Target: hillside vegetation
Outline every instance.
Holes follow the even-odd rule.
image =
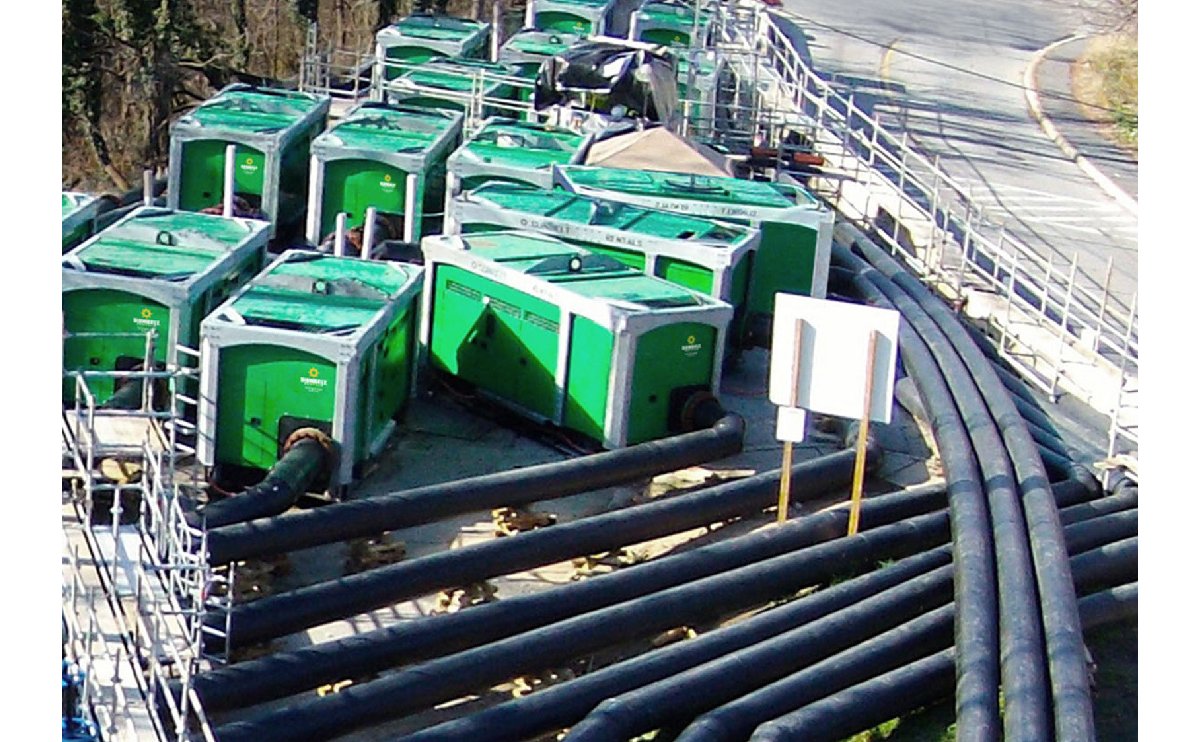
[[[296,78],[309,24],[317,21],[322,41],[343,48],[369,49],[374,32],[394,18],[435,5],[435,0],[63,0],[62,95],[63,187],[94,192],[124,191],[138,182],[145,167],[165,173],[171,121],[230,82],[290,82]],[[472,15],[478,4],[472,0],[453,0],[447,9],[455,15]]]

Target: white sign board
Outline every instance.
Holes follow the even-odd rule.
[[[769,397],[772,403],[787,408],[792,407],[823,414],[855,419],[862,418],[868,378],[867,363],[872,332],[877,332],[871,374],[871,397],[868,416],[871,421],[890,423],[891,417],[899,328],[899,312],[843,302],[779,293],[776,297],[771,354]],[[802,440],[803,416],[781,410],[778,423],[780,440]],[[794,434],[797,419],[802,427],[799,437]]]

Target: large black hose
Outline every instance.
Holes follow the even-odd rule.
[[[769,528],[656,559],[592,579],[569,583],[542,592],[514,597],[455,613],[429,617],[288,652],[278,653],[199,674],[192,683],[208,711],[253,705],[348,678],[359,677],[408,663],[453,653],[580,614],[843,536],[846,530],[845,512],[826,511],[787,522],[776,528]],[[863,531],[944,507],[944,491],[939,487],[928,486],[872,497],[862,503],[861,526]]]
[[[944,542],[949,538],[948,519],[944,513],[922,516],[705,578],[615,606],[598,610],[480,647],[404,669],[386,677],[327,696],[300,703],[217,729],[216,736],[223,742],[246,740],[313,740],[324,739],[424,709],[521,674],[551,667],[616,643],[653,635],[661,630],[702,618],[708,619],[756,605],[823,580],[840,571],[862,569],[878,559],[910,555]],[[883,550],[880,545],[891,541],[891,546]]]
[[[1072,556],[1070,562],[1073,578],[1079,591],[1083,593],[1137,580],[1138,572],[1138,537],[1132,537],[1106,544]]]
[[[856,683],[861,682],[945,647],[948,641],[939,645],[917,644],[899,632],[887,632],[877,638],[847,650],[825,661],[717,708],[698,718],[677,738],[679,742],[713,742],[730,739],[746,739],[757,726]],[[1133,555],[1111,551],[1080,554],[1070,562],[1076,585],[1080,586],[1080,594],[1136,579],[1136,546]],[[709,690],[705,699],[726,694]]]
[[[1131,488],[1115,494],[1065,507],[1060,503],[1059,517],[1064,529],[1072,524],[1111,514],[1136,508],[1138,503],[1138,493],[1136,488]],[[1058,499],[1057,494],[1059,487],[1055,486],[1056,502]]]
[[[800,739],[810,742],[834,742],[939,700],[953,689],[955,661],[950,648],[857,685],[760,726],[750,738],[751,742],[789,742]],[[1081,626],[1089,629],[1137,615],[1137,585],[1132,584],[1079,599],[1076,604]]]
[[[1135,536],[1138,532],[1138,509],[1134,508],[1075,523],[1063,529],[1065,542],[1070,553],[1076,553],[1094,548],[1118,540]]]
[[[867,259],[918,303],[949,339],[969,369],[1001,434],[1021,491],[1021,500],[1037,585],[1036,596],[1041,606],[1041,626],[1044,637],[1044,654],[1049,673],[1054,715],[1054,732],[1059,742],[1091,741],[1095,735],[1086,655],[1068,562],[1067,549],[1045,471],[1026,425],[987,358],[983,355],[951,311],[883,250],[868,241],[857,241],[855,245],[867,255]],[[1006,690],[1005,730],[1012,729],[1014,739],[1032,735],[1034,731],[1008,724],[1011,699]]]
[[[905,658],[910,661],[951,642],[953,622],[952,588],[952,568],[948,565],[806,625],[668,678],[603,701],[566,735],[566,742],[623,742],[644,732],[683,723],[707,710],[770,684],[857,645],[869,644],[872,639],[939,606],[937,628],[932,634],[933,646],[925,646],[929,639],[921,636],[917,641],[926,650]],[[906,641],[915,638],[903,631]]]
[[[987,489],[985,513],[973,512],[968,531],[955,534],[955,547],[982,546],[995,555],[995,562],[987,561],[994,573],[984,572],[982,558],[975,569],[959,576],[964,591],[975,590],[975,602],[960,602],[956,641],[960,658],[956,708],[964,739],[990,742],[1000,736],[998,689],[1001,674],[1007,701],[1004,729],[1019,721],[1035,733],[1049,733],[1044,671],[1039,671],[1045,657],[1037,652],[1041,642],[1031,564],[1011,468],[1003,454],[999,436],[966,369],[944,335],[914,301],[851,252],[835,245],[833,261],[856,270],[856,286],[876,303],[891,306],[900,311],[905,324],[913,329],[909,347],[926,347],[936,362],[935,370],[923,373],[909,369],[915,380],[943,379],[954,401],[948,413],[965,428]],[[982,540],[980,532],[989,529],[988,539]],[[943,461],[951,461],[950,454],[942,452]]]
[[[746,423],[736,414],[727,414],[707,429],[568,460],[458,480],[360,500],[332,504],[327,507],[210,530],[207,541],[209,561],[214,564],[270,555],[351,539],[374,536],[382,532],[423,524],[465,513],[518,505],[581,493],[684,468],[740,452]]]
[[[301,438],[293,444],[267,473],[262,481],[240,493],[210,504],[200,510],[184,514],[188,525],[194,528],[215,528],[284,512],[293,505],[314,481],[329,471],[331,453],[323,434],[315,431],[316,437]]]
[[[846,688],[946,648],[952,643],[954,607],[946,605],[919,616],[845,651],[840,652],[781,680],[717,708],[697,718],[676,738],[676,742],[716,742],[728,740],[746,740],[759,725],[784,713],[826,697],[834,691]],[[567,740],[575,741],[569,734]]]
[[[778,470],[694,492],[641,504],[575,521],[435,554],[271,596],[232,609],[229,616],[229,645],[239,646],[299,631],[313,626],[391,605],[405,599],[583,555],[598,553],[761,510],[777,501],[780,474]],[[848,484],[853,474],[855,451],[845,450],[801,463],[793,468],[792,498],[797,501],[811,498]],[[878,446],[868,446],[868,466],[878,465]],[[206,617],[216,627],[220,616]]]
[[[929,566],[938,566],[949,552],[948,546],[928,554],[912,557],[881,570],[830,588],[741,622],[706,633],[691,641],[677,644],[626,660],[567,682],[554,685],[527,696],[419,731],[405,738],[406,742],[454,742],[467,739],[479,742],[504,742],[527,738],[573,725],[602,701],[656,682],[678,677],[687,670],[766,640],[859,601],[928,569],[920,564],[937,558]],[[868,523],[867,510],[878,498],[864,501],[864,523]],[[1090,556],[1080,569],[1085,570],[1097,557]],[[1096,565],[1110,570],[1112,565]]]
[[[574,679],[476,713],[421,730],[406,738],[404,742],[511,742],[573,725],[603,700],[660,681],[674,677],[692,668],[816,621],[837,611],[850,608],[895,586],[908,584],[920,576],[949,563],[951,552],[947,546],[907,558],[870,573],[838,584],[739,622],[705,633],[693,640],[673,644],[617,663]]]

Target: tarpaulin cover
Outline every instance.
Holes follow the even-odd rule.
[[[634,129],[615,135],[604,136],[590,146],[583,164],[615,168],[710,175],[715,176],[733,176],[734,172],[728,160],[719,153],[702,144],[690,142],[660,125],[641,129]]]
[[[535,85],[534,108],[540,111],[556,105],[564,106],[568,104],[602,113],[610,113],[615,106],[624,106],[628,115],[653,121],[668,121],[677,107],[678,95],[675,57],[664,47],[634,42],[589,40],[575,45],[555,55],[541,66]]]

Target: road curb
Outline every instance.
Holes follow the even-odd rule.
[[[1027,106],[1031,114],[1047,135],[1058,145],[1065,155],[1077,164],[1089,177],[1133,216],[1137,217],[1139,210],[1138,202],[1127,194],[1109,178],[1101,172],[1068,141],[1046,115],[1041,105],[1036,80],[1036,70],[1046,55],[1055,49],[1068,43],[1088,38],[1087,35],[1076,34],[1056,41],[1038,51],[1025,69],[1023,75],[1023,84]]]

